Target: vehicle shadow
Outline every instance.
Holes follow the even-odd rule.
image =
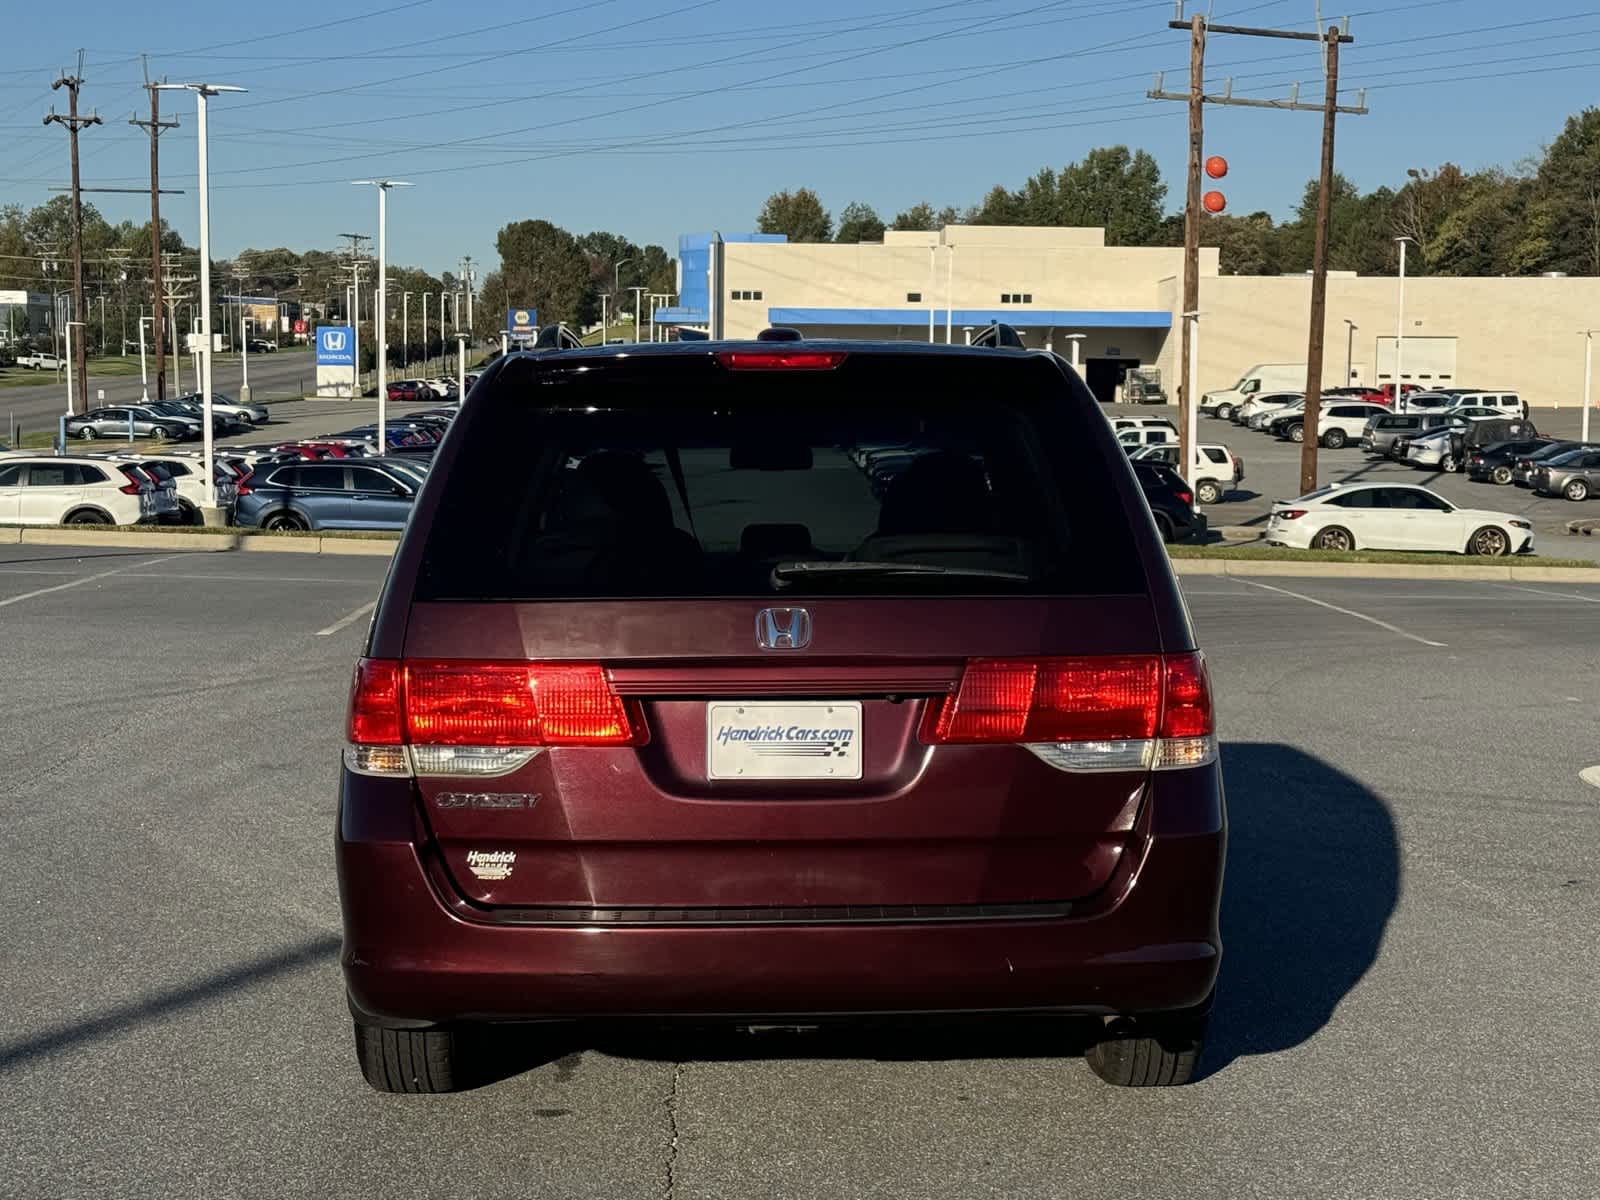
[[[1375,961],[1400,895],[1401,869],[1395,826],[1383,799],[1338,768],[1294,747],[1276,743],[1227,743],[1222,752],[1231,828],[1222,911],[1223,963],[1202,1071],[1209,1077],[1243,1056],[1276,1053],[1300,1045],[1318,1032]],[[1041,1015],[828,1021],[795,1036],[795,1018],[758,1033],[724,1024],[609,1023],[584,1026],[535,1026],[487,1033],[491,1063],[474,1081],[488,1083],[588,1050],[646,1060],[675,1062],[852,1058],[881,1061],[931,1061],[1079,1056],[1089,1047],[1099,1025],[1092,1020]]]
[[[1230,821],[1229,848],[1222,909],[1223,963],[1205,1061],[1206,1073],[1220,1070],[1240,1056],[1278,1052],[1299,1045],[1318,1032],[1375,961],[1401,892],[1401,862],[1394,823],[1384,799],[1334,766],[1291,746],[1275,743],[1225,743],[1223,761]]]

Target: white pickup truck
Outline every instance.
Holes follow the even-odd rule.
[[[16,359],[16,366],[38,370],[47,369],[56,370],[62,368],[62,360],[54,354],[48,352],[20,355]]]

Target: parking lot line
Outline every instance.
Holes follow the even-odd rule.
[[[345,628],[363,616],[371,612],[376,607],[376,600],[364,604],[327,627],[317,631],[315,636],[329,636]]]
[[[1238,581],[1253,587],[1298,599],[1319,607],[1358,619],[1387,630],[1408,639],[1430,647],[1446,649],[1446,644],[1422,637],[1375,617],[1294,591],[1246,579]]]
[[[87,576],[76,578],[68,582],[20,594],[0,601],[0,607],[7,607],[40,596],[62,591],[123,573],[132,569],[132,566],[147,567],[179,557],[175,554],[161,557],[125,567],[112,569]]]
[[[1600,604],[1600,597],[1568,592],[1562,592],[1516,584],[1500,584],[1500,586],[1519,591],[1555,598],[1570,599],[1584,602]]]

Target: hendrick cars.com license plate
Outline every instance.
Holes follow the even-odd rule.
[[[759,703],[713,702],[707,705],[707,766],[709,779],[753,779],[757,780],[822,779],[856,780],[862,777],[861,739],[862,707],[856,700],[802,703]]]

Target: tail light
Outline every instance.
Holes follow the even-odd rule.
[[[619,696],[604,669],[597,663],[523,663],[364,659],[357,665],[350,699],[346,764],[357,773],[382,775],[497,775],[517,769],[545,748],[560,746],[636,746],[648,739],[641,709]]]
[[[1175,492],[1176,497],[1184,504],[1192,507],[1193,501],[1193,492],[1186,489],[1180,489]]]
[[[136,495],[148,489],[150,485],[147,477],[134,466],[125,465],[118,468],[129,481],[118,489],[122,494]]]
[[[237,486],[237,494],[241,496],[252,494],[253,489],[249,486],[249,482],[253,479],[255,473],[253,469],[249,469],[238,479]]]
[[[1273,515],[1285,520],[1296,520],[1305,515],[1308,510],[1298,509],[1286,509],[1277,511]]]
[[[1168,769],[1208,764],[1216,755],[1214,720],[1208,677],[1200,654],[1023,659],[984,659],[968,661],[956,693],[929,705],[919,733],[924,744],[1022,744],[1051,765],[1066,770]]]

